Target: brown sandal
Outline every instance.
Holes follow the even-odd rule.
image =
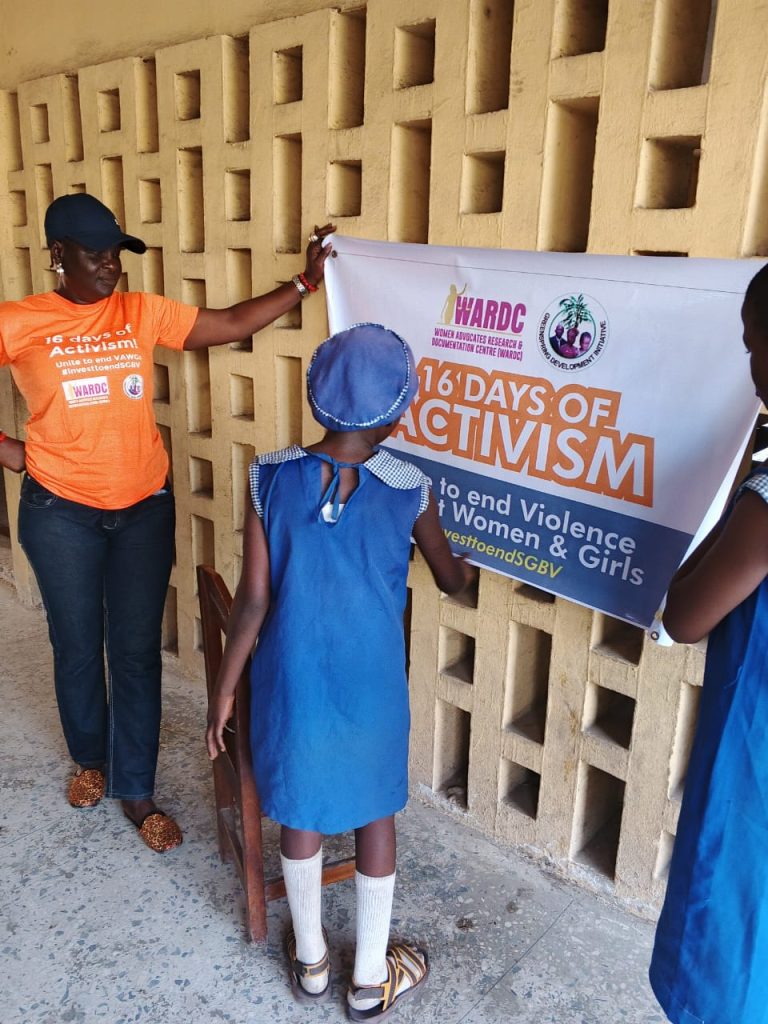
[[[79,808],[90,808],[96,806],[105,795],[105,775],[100,769],[91,768],[78,770],[69,783],[67,791],[67,800],[72,807]]]
[[[296,958],[296,941],[293,929],[288,933],[286,940],[286,950],[289,960],[291,989],[294,998],[298,1003],[306,1005],[322,1003],[327,1001],[331,994],[331,986],[329,956],[327,944],[327,935],[323,927],[323,935],[326,941],[326,952],[320,960],[313,964],[306,964]],[[306,990],[301,983],[301,978],[316,977],[327,971],[328,979],[326,986],[321,992],[313,993]]]
[[[395,1008],[398,1001],[416,991],[426,979],[429,973],[429,958],[426,950],[416,945],[400,942],[391,944],[386,953],[387,979],[379,985],[357,986],[353,980],[349,990],[347,1012],[350,1019],[354,1021],[379,1020],[389,1015]],[[377,1004],[367,1009],[360,1009],[353,1007],[352,1000],[369,1000],[378,999]],[[407,988],[401,987],[406,979],[409,983]]]
[[[136,827],[141,837],[148,847],[155,852],[160,853],[168,852],[180,846],[183,840],[183,836],[180,828],[174,819],[160,810],[156,810],[149,813],[138,823],[126,814],[126,818]]]

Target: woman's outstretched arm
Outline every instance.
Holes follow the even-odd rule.
[[[302,296],[293,282],[287,282],[266,294],[243,301],[223,309],[200,309],[195,323],[183,346],[185,350],[194,350],[242,340],[257,332],[287,312],[302,301]],[[314,233],[318,241],[311,241],[307,248],[304,276],[311,288],[316,288],[323,279],[325,261],[331,254],[331,244],[323,245],[321,241],[335,230],[335,225],[327,224],[322,227],[316,227]]]

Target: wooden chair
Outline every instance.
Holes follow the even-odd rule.
[[[286,895],[282,875],[265,881],[264,873],[261,824],[262,810],[252,771],[250,740],[250,680],[248,663],[237,685],[231,727],[225,734],[226,751],[212,761],[220,857],[223,861],[234,860],[245,896],[246,928],[250,941],[265,942],[267,937],[266,903]],[[197,571],[207,689],[210,698],[223,654],[222,634],[225,634],[232,598],[223,580],[215,570],[199,564]],[[325,865],[322,876],[323,885],[351,877],[355,870],[354,857]]]

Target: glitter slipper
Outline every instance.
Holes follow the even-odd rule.
[[[155,852],[160,853],[167,852],[180,846],[183,840],[183,836],[180,828],[174,819],[160,810],[156,810],[147,814],[140,823],[136,822],[126,814],[126,818],[136,827],[141,837],[148,847]]]
[[[105,790],[105,777],[103,772],[96,768],[79,769],[69,782],[67,793],[67,800],[72,807],[79,808],[90,808],[96,806],[104,796]]]

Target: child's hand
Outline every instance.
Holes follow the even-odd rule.
[[[208,717],[208,723],[206,733],[206,745],[209,758],[213,761],[225,748],[223,734],[226,724],[232,715],[234,700],[234,694],[225,698],[215,692],[209,704]]]
[[[460,593],[462,593],[471,588],[477,585],[479,578],[479,569],[475,566],[468,563],[466,554],[460,554],[458,558],[464,577],[464,581]]]

